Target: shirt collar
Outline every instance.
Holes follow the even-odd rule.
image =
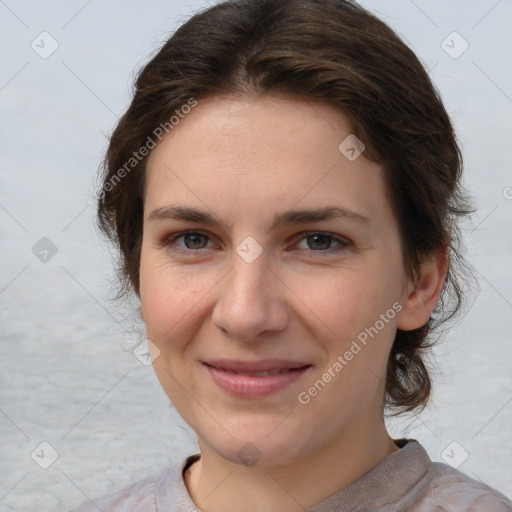
[[[379,504],[390,503],[393,496],[401,497],[409,492],[422,478],[428,471],[432,462],[427,453],[418,441],[414,439],[399,439],[394,442],[401,448],[387,457],[365,475],[349,486],[338,492],[312,508],[307,512],[354,511],[361,512],[373,510]],[[184,472],[189,466],[200,458],[200,454],[196,453],[187,457],[182,461],[174,462],[158,481],[155,490],[156,512],[164,512],[170,510],[178,512],[190,512],[198,510],[189,494],[184,481]]]

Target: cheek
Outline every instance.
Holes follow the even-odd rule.
[[[200,320],[208,306],[209,293],[214,292],[215,284],[220,280],[216,272],[201,272],[197,269],[192,271],[191,268],[180,268],[162,260],[161,255],[145,254],[143,250],[141,257],[141,276],[140,297],[143,316],[148,338],[158,345],[162,352],[169,352],[175,350],[181,350],[192,337],[201,324]]]
[[[301,279],[301,296],[306,298],[305,302],[315,317],[318,330],[314,335],[317,341],[323,345],[326,356],[323,362],[323,371],[336,375],[329,392],[324,395],[324,399],[336,401],[341,399],[347,406],[351,404],[355,407],[373,395],[380,382],[385,380],[387,362],[396,331],[397,301],[399,297],[399,281],[391,274],[395,269],[369,265],[363,268],[353,269],[342,269],[325,275],[325,279]],[[326,379],[331,379],[330,375],[325,375]],[[333,367],[336,360],[338,365]]]
[[[322,394],[322,398],[311,408],[319,418],[326,404],[343,403],[346,410],[342,415],[345,419],[365,405],[375,394],[385,379],[387,362],[396,331],[397,303],[397,287],[390,288],[387,275],[382,273],[382,279],[362,272],[354,272],[321,282],[318,289],[309,286],[304,281],[303,290],[308,299],[307,303],[310,308],[321,320],[316,322],[320,327],[315,336],[316,340],[323,345],[327,357],[323,362],[321,380],[329,382]]]
[[[374,324],[392,305],[398,296],[396,285],[390,286],[387,273],[383,272],[380,276],[372,272],[343,269],[338,269],[319,277],[318,275],[306,277],[302,276],[296,281],[301,284],[297,290],[297,294],[312,312],[308,315],[316,318],[320,328],[324,333],[324,337],[345,340],[354,339],[358,334]]]

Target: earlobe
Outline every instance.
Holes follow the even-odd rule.
[[[401,303],[403,307],[397,319],[397,328],[405,331],[419,328],[427,323],[437,303],[443,287],[448,267],[448,255],[447,246],[427,258],[421,263],[419,274],[415,282],[411,284],[405,293]]]

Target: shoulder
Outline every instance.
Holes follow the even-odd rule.
[[[196,510],[186,488],[183,478],[183,471],[199,458],[201,454],[193,454],[182,460],[176,460],[170,463],[166,470],[159,474],[151,476],[137,482],[129,484],[112,494],[106,494],[90,500],[68,512],[96,512],[100,511],[107,512],[162,512],[184,510]]]
[[[90,499],[86,502],[70,511],[71,512],[97,512],[100,510],[107,512],[137,512],[141,511],[148,512],[156,512],[155,495],[155,488],[162,475],[155,475],[127,485],[115,492],[110,494],[105,494],[95,498]]]
[[[427,477],[430,481],[430,496],[439,512],[477,512],[481,511],[492,512],[512,512],[512,501],[495,489],[477,480],[446,464],[435,462],[430,467]]]

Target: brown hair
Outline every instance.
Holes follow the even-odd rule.
[[[273,94],[291,96],[334,106],[350,118],[354,134],[366,144],[365,156],[384,165],[389,199],[400,230],[406,272],[412,279],[416,276],[421,258],[448,246],[449,266],[441,297],[428,323],[414,331],[397,331],[388,362],[384,405],[400,412],[426,406],[431,390],[431,380],[425,359],[426,351],[433,343],[433,330],[460,310],[463,296],[459,282],[464,263],[457,248],[459,238],[458,219],[472,212],[460,186],[462,160],[451,123],[438,93],[417,57],[387,25],[354,2],[346,0],[228,0],[208,8],[192,17],[180,27],[138,74],[132,102],[112,134],[101,172],[102,187],[98,202],[98,226],[119,249],[118,271],[121,287],[118,297],[132,290],[138,295],[143,216],[145,168],[147,149],[155,145],[154,138],[173,129],[171,118],[190,102],[221,95]]]

